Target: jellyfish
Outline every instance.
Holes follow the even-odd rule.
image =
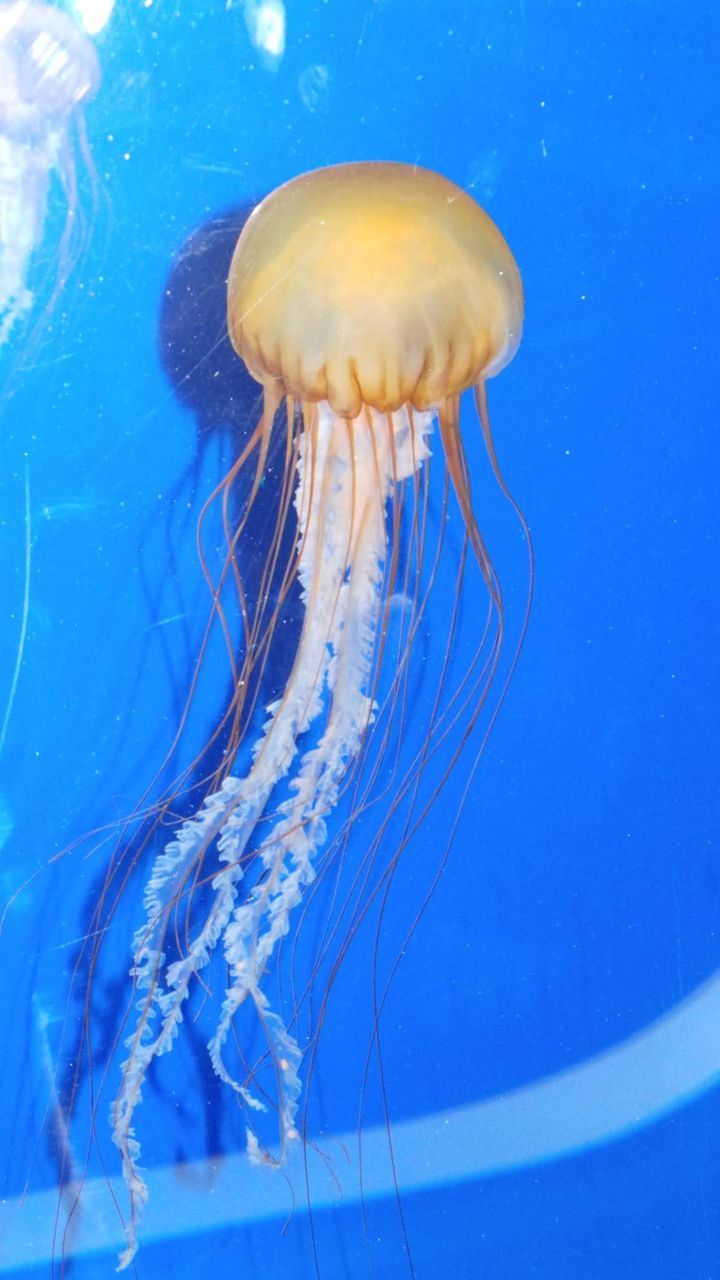
[[[56,290],[61,289],[68,272],[78,210],[77,170],[73,140],[73,129],[82,154],[88,154],[80,106],[94,94],[100,82],[99,64],[93,44],[69,16],[51,5],[18,0],[0,4],[0,346],[7,342],[14,327],[33,305],[33,293],[29,285],[33,255],[43,241],[51,171],[56,171],[64,192],[67,216],[58,255]]]
[[[138,1248],[138,1217],[148,1196],[135,1120],[148,1070],[175,1042],[194,991],[210,992],[203,972],[217,952],[228,977],[208,1046],[212,1069],[247,1110],[247,1151],[252,1162],[279,1165],[304,1131],[299,1111],[306,1053],[295,1020],[272,998],[268,978],[307,898],[374,797],[394,816],[407,801],[407,826],[418,826],[417,788],[430,760],[444,748],[452,757],[426,803],[435,800],[460,752],[480,723],[484,743],[517,658],[501,663],[506,618],[501,585],[474,512],[460,409],[462,392],[474,388],[476,416],[496,481],[519,515],[501,474],[491,436],[484,384],[510,362],[520,342],[524,298],[518,268],[500,231],[471,197],[446,178],[414,166],[388,162],[347,164],[311,172],[280,187],[254,210],[238,238],[228,278],[227,319],[232,346],[264,393],[260,419],[200,518],[199,541],[212,503],[219,506],[227,547],[216,576],[202,555],[212,594],[212,619],[224,636],[232,671],[232,693],[224,718],[224,752],[196,806],[153,861],[144,894],[144,917],[134,936],[124,1060],[110,1119],[131,1201],[120,1268],[128,1267]],[[422,622],[452,640],[454,613],[432,607],[451,502],[463,534],[455,565],[459,590],[471,554],[486,592],[473,653],[451,691],[444,671],[424,724],[413,721],[407,682]],[[275,524],[252,600],[245,589],[237,552],[272,457],[283,468]],[[251,706],[287,594],[299,584],[303,617],[284,688],[257,719]],[[381,870],[384,841],[393,839],[392,867],[411,833],[391,836],[382,811],[359,872],[348,926],[350,934],[368,905],[370,867]],[[427,548],[429,467],[435,433],[445,460],[437,547]],[[261,1089],[238,1043],[240,1011],[261,1038],[274,1085]],[[124,890],[128,866],[119,858],[108,875],[103,900]],[[269,1107],[276,1137],[270,1145],[260,1140],[253,1117]],[[227,588],[241,623],[239,639],[232,634]],[[406,725],[418,747],[401,758]],[[238,515],[234,495],[241,480],[246,497]],[[398,627],[391,622],[398,597],[404,602]],[[99,914],[91,932],[100,937],[107,923]],[[295,529],[289,552],[285,534],[291,520]]]

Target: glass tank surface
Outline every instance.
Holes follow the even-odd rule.
[[[210,1266],[248,1277],[589,1280],[720,1280],[718,755],[717,322],[720,19],[712,6],[555,0],[478,3],[102,0],[0,2],[0,1030],[0,1273],[9,1276],[205,1276]]]

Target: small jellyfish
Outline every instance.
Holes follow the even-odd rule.
[[[59,249],[55,293],[63,286],[72,257],[73,227],[78,208],[76,145],[84,156],[88,154],[80,106],[94,94],[101,78],[97,54],[91,41],[68,15],[49,5],[18,0],[13,3],[0,3],[0,346],[7,342],[15,324],[30,310],[34,296],[29,284],[33,255],[43,239],[51,171],[55,170],[63,189],[68,213]]]
[[[326,108],[331,79],[329,69],[322,64],[316,63],[305,68],[298,77],[298,91],[303,105],[312,115]]]

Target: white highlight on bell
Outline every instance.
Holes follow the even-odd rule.
[[[275,69],[284,55],[286,42],[286,16],[284,3],[280,0],[245,0],[244,11],[246,25],[250,39],[254,47],[264,56],[264,60],[269,69]]]
[[[214,1071],[256,1111],[265,1106],[246,1084],[234,1079],[223,1060],[223,1048],[237,1010],[248,1001],[253,1007],[275,1065],[280,1152],[272,1159],[248,1130],[248,1154],[255,1163],[283,1163],[289,1142],[297,1139],[296,1116],[300,1091],[301,1050],[276,1010],[271,1008],[261,984],[278,944],[289,931],[291,914],[315,875],[313,862],[326,837],[325,819],[335,806],[344,772],[357,755],[376,709],[370,697],[379,620],[383,604],[387,504],[397,484],[414,474],[429,454],[426,438],[432,428],[432,413],[383,415],[369,409],[352,422],[336,416],[327,403],[320,403],[300,439],[295,500],[298,528],[298,577],[306,612],[294,664],[281,699],[267,707],[267,719],[245,778],[230,777],[181,828],[156,861],[144,896],[146,920],[135,934],[133,976],[139,997],[137,1026],[128,1040],[120,1090],[112,1107],[113,1139],[120,1152],[132,1207],[119,1269],[127,1268],[137,1251],[136,1217],[148,1198],[133,1121],[150,1062],[173,1047],[192,985],[221,939],[230,982],[209,1050]],[[170,919],[191,867],[215,847],[219,866],[212,883],[215,896],[206,919],[181,958],[166,967],[163,946]],[[289,795],[265,821],[266,836],[253,853],[253,877],[236,906],[246,852],[274,789],[284,779]],[[301,753],[300,738],[323,713],[325,721],[317,743]]]
[[[115,5],[115,0],[73,0],[72,9],[89,35],[97,35],[107,24],[113,12]]]

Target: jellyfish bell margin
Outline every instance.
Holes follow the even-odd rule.
[[[492,445],[483,384],[510,361],[520,341],[523,304],[520,276],[509,248],[490,219],[469,196],[440,175],[399,163],[342,165],[299,177],[265,198],[239,235],[228,280],[228,327],[233,347],[265,392],[259,423],[209,501],[221,507],[226,547],[215,576],[205,570],[213,592],[211,619],[226,634],[230,603],[242,620],[239,652],[228,642],[234,677],[225,723],[248,726],[247,691],[255,688],[288,591],[298,583],[304,613],[284,690],[269,705],[253,741],[237,729],[194,814],[183,821],[152,865],[143,900],[145,917],[133,937],[132,984],[120,1035],[126,1050],[110,1120],[131,1202],[120,1269],[130,1266],[138,1248],[138,1221],[147,1196],[136,1117],[149,1069],[172,1048],[213,955],[220,952],[228,981],[207,1046],[213,1071],[245,1107],[250,1161],[277,1166],[306,1130],[302,1088],[312,1074],[318,1037],[301,1044],[298,1006],[287,1010],[269,982],[282,945],[332,863],[356,859],[346,896],[322,938],[324,953],[336,942],[338,964],[370,907],[387,889],[409,835],[393,835],[391,822],[402,810],[415,830],[477,728],[483,747],[515,664],[528,616],[512,659],[500,668],[505,618],[502,591],[473,511],[460,422],[460,395],[473,385],[493,472],[508,498]],[[472,655],[453,688],[445,666],[423,720],[409,719],[410,747],[394,761],[392,793],[378,782],[392,752],[388,745],[407,713],[407,690],[419,633],[442,571],[451,484],[463,518],[463,547],[455,590],[456,614],[470,547],[488,592]],[[236,554],[279,433],[284,472],[258,596],[249,600]],[[430,440],[437,424],[444,449],[443,506],[435,545],[426,546]],[[357,852],[349,842],[355,815],[373,810],[373,833]],[[388,638],[390,609],[399,593],[410,603],[394,649]],[[259,1065],[251,1063],[241,1041],[241,1016],[263,1042]],[[256,1117],[274,1112],[275,1150],[258,1136]],[[418,795],[430,764],[441,772],[419,802]],[[237,516],[234,496],[240,478],[246,499]],[[98,915],[96,935],[101,940],[110,918]],[[272,594],[262,584],[276,576],[282,587]],[[108,873],[107,900],[120,861]],[[287,551],[288,521],[298,530]]]

